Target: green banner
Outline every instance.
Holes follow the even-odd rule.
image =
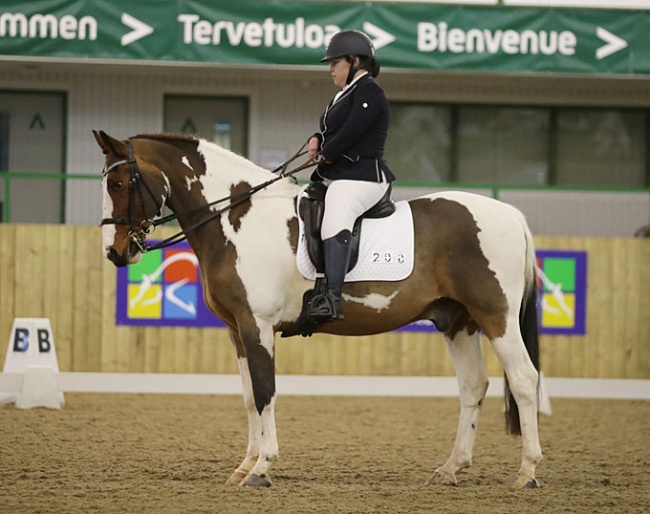
[[[231,64],[280,65],[314,65],[322,57],[327,40],[340,29],[362,29],[374,40],[381,66],[408,69],[611,74],[650,74],[650,12],[586,9],[564,9],[467,6],[318,1],[204,0],[114,0],[41,0],[25,1],[3,0],[0,10],[0,56],[15,58],[135,60]]]

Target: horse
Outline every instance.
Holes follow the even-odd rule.
[[[277,174],[211,142],[199,138],[167,134],[141,134],[121,141],[101,131],[92,131],[105,156],[102,181],[103,201],[102,240],[104,255],[117,267],[136,263],[151,246],[145,241],[166,206],[177,220],[181,230],[197,257],[206,305],[225,324],[236,353],[248,423],[248,445],[244,459],[226,483],[249,487],[271,487],[270,468],[279,455],[274,409],[276,398],[274,343],[275,333],[289,328],[300,316],[303,296],[315,283],[298,271],[296,261],[300,230],[296,202],[302,187],[289,173]],[[522,437],[521,464],[512,488],[520,489],[540,487],[534,471],[543,457],[538,432],[539,346],[537,328],[537,287],[533,238],[522,213],[511,205],[481,195],[449,190],[409,200],[414,237],[412,269],[406,279],[345,282],[343,290],[344,319],[320,325],[316,332],[352,336],[389,332],[417,320],[432,320],[443,334],[455,369],[460,397],[460,413],[454,446],[447,461],[425,480],[425,484],[457,485],[458,470],[470,467],[480,413],[489,383],[480,345],[480,332],[486,336],[504,369],[506,431]]]

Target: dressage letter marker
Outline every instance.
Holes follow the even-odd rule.
[[[52,331],[49,319],[45,318],[16,318],[13,324],[4,365],[3,374],[19,376],[21,385],[18,389],[8,392],[0,392],[0,403],[15,401],[17,406],[22,409],[38,407],[60,408],[65,401],[58,382],[59,371]]]

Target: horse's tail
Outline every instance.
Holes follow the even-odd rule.
[[[536,268],[536,255],[532,235],[522,215],[521,220],[524,231],[526,248],[525,281],[525,286],[521,304],[519,321],[521,334],[527,351],[535,368],[539,373],[540,367],[540,357],[538,331],[538,313],[537,304],[538,290]],[[505,392],[504,390],[506,430],[509,434],[521,435],[519,410],[511,391],[507,377],[504,374]],[[537,386],[539,391],[539,378]]]

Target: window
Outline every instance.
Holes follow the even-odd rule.
[[[416,182],[422,183],[451,182],[474,184],[529,186],[536,185],[566,185],[616,187],[650,186],[649,111],[644,109],[600,109],[506,106],[444,105],[392,102],[391,107],[391,125],[386,148],[386,159],[401,183]]]
[[[164,131],[172,133],[195,135],[212,141],[243,156],[247,156],[248,112],[248,99],[241,97],[218,97],[175,95],[165,95]]]
[[[489,107],[459,107],[458,139],[458,163],[457,180],[464,183],[533,185],[546,184],[548,180],[549,162],[549,111],[544,109]]]
[[[64,159],[65,109],[66,97],[64,93],[50,92],[26,92],[0,91],[0,171],[30,173],[38,176],[34,178],[13,178],[8,182],[0,182],[0,198],[4,198],[8,183],[10,196],[8,221],[24,223],[59,223],[63,220],[64,182],[60,178],[50,179],[46,174],[59,174],[64,172]]]
[[[604,109],[566,109],[558,112],[557,149],[557,179],[559,184],[574,185],[621,186],[643,186],[645,181],[646,159],[646,119],[647,113],[643,111]]]
[[[417,182],[447,182],[451,180],[451,145],[452,141],[451,126],[451,107],[444,106],[409,104],[404,103],[391,105],[391,124],[385,152],[388,165],[398,176],[398,180]]]

